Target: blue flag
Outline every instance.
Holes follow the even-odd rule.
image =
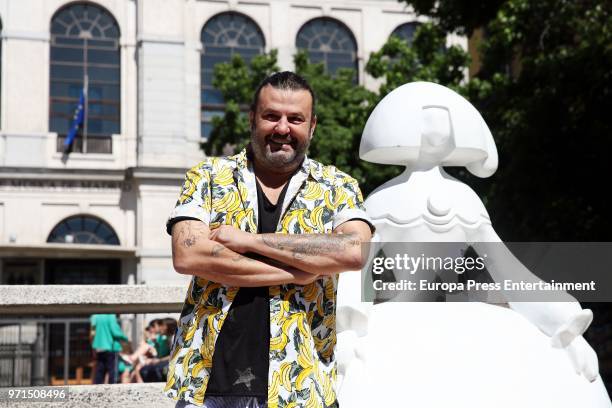
[[[85,88],[83,88],[80,95],[78,107],[76,109],[74,114],[72,123],[66,138],[64,142],[64,146],[67,150],[71,146],[74,140],[78,133],[79,127],[83,124],[84,120],[85,108],[86,92]]]

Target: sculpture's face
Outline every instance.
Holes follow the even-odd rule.
[[[316,118],[311,118],[312,99],[310,93],[306,90],[292,90],[278,89],[268,85],[261,89],[256,111],[250,113],[251,135],[251,144],[255,157],[256,164],[265,167],[269,170],[281,172],[289,171],[298,167],[303,160],[316,126]]]
[[[427,107],[422,109],[422,143],[420,147],[421,153],[421,158],[437,165],[454,149],[452,130],[449,111],[442,107]]]

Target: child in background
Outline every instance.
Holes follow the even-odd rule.
[[[172,340],[177,328],[177,323],[175,319],[167,318],[160,322],[160,332],[156,338],[155,345],[157,356],[146,361],[140,370],[140,375],[144,382],[158,382],[165,381],[167,373],[170,356],[171,344]]]
[[[162,319],[153,319],[144,330],[143,339],[136,350],[130,354],[121,354],[120,356],[126,366],[131,366],[128,382],[143,382],[143,381],[140,375],[140,368],[149,360],[157,356],[156,344],[156,340],[158,336]]]
[[[133,369],[134,371],[134,366],[129,362],[125,358],[126,354],[132,353],[132,349],[131,344],[127,343],[123,343],[123,353],[119,355],[121,357],[118,362],[118,369],[120,381],[122,383],[131,383],[131,376]]]

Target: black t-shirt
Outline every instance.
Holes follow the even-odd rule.
[[[270,331],[268,287],[259,287],[251,288],[245,287],[239,289],[225,320],[215,345],[211,374],[207,387],[206,395],[241,396],[248,396],[267,397],[268,387],[269,352]],[[288,181],[280,195],[276,204],[271,204],[257,182],[258,206],[258,233],[275,233],[280,216],[282,205],[289,183]]]

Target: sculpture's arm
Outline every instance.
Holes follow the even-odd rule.
[[[592,314],[590,310],[583,310],[575,298],[566,293],[559,293],[560,301],[552,302],[528,302],[520,301],[520,298],[513,298],[511,291],[508,295],[510,307],[523,315],[546,334],[551,337],[554,345],[564,347],[568,345],[574,338],[583,334],[591,322]],[[495,282],[502,282],[507,279],[534,283],[542,281],[523,265],[502,242],[490,224],[480,228],[480,235],[474,240],[473,247],[480,254],[487,254],[485,265]]]
[[[597,356],[582,336],[592,321],[593,317],[591,310],[582,308],[575,298],[566,293],[560,293],[560,301],[550,302],[525,302],[515,298],[509,292],[508,299],[510,307],[522,315],[543,332],[550,337],[552,346],[566,349],[576,371],[586,376],[591,382],[597,377],[598,369]],[[480,255],[487,254],[485,265],[491,276],[497,282],[501,282],[507,279],[536,283],[542,281],[525,267],[502,242],[490,224],[481,228],[472,245]]]

